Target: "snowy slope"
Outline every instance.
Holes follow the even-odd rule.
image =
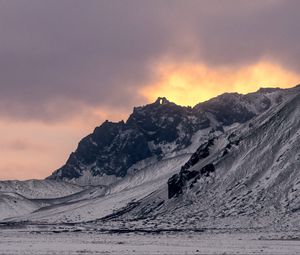
[[[35,211],[43,207],[48,206],[54,203],[59,203],[71,200],[76,195],[82,197],[83,188],[79,186],[67,183],[48,180],[30,180],[26,181],[0,181],[0,220],[5,220],[3,219],[26,215]]]
[[[78,222],[95,220],[105,217],[126,206],[145,197],[164,186],[170,176],[179,171],[180,167],[190,156],[190,154],[186,154],[158,162],[146,167],[135,174],[129,175],[125,178],[111,186],[107,189],[106,194],[101,193],[97,196],[92,196],[85,192],[85,196],[79,197],[77,201],[72,200],[64,201],[64,203],[56,204],[52,201],[53,205],[41,209],[29,215],[13,219],[15,221],[24,220],[28,220],[36,222],[58,223],[59,222]]]
[[[39,203],[37,203],[33,202],[26,198],[20,195],[13,193],[0,192],[0,221],[6,218],[13,217],[14,217],[27,214],[32,212],[39,208],[40,208]]]
[[[148,197],[141,200],[139,205],[119,218],[125,222],[140,219],[136,224],[145,224],[141,219],[155,217],[153,224],[168,227],[194,228],[199,227],[224,227],[228,228],[237,227],[262,227],[275,226],[283,228],[288,227],[299,227],[300,209],[300,92],[295,90],[291,100],[284,101],[273,109],[228,133],[215,138],[209,147],[209,155],[204,153],[206,146],[202,146],[193,156],[194,160],[182,168],[181,172],[172,184],[180,186],[169,200],[167,185],[153,193]],[[214,166],[208,169],[207,166]]]
[[[66,196],[83,190],[83,188],[77,185],[72,184],[60,181],[46,180],[29,180],[25,181],[0,181],[0,192],[11,192],[19,194],[25,197],[30,199],[39,198],[53,198]]]

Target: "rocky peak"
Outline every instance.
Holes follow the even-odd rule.
[[[166,97],[158,97],[156,101],[155,100],[155,104],[163,105],[171,103],[172,102],[168,101]]]
[[[270,93],[281,90],[280,88],[261,88],[256,92],[259,93],[264,93],[265,94]]]

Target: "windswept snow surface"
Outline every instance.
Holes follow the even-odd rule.
[[[83,228],[56,226],[51,229],[44,227],[39,228],[33,227],[29,230],[19,229],[0,230],[0,255],[42,255],[85,254],[130,255],[134,254],[143,255],[193,255],[197,254],[204,255],[241,255],[256,255],[260,254],[271,255],[298,255],[300,251],[299,233],[268,233],[260,232],[256,233],[230,232],[206,232],[200,233],[188,232],[184,233],[168,232],[159,234],[139,233],[105,233],[94,230],[87,230]]]
[[[35,203],[24,197],[20,195],[13,193],[0,192],[0,220],[2,220],[6,218],[19,216],[27,214],[32,212],[40,207],[38,203]]]
[[[61,197],[73,194],[83,190],[83,188],[77,185],[72,184],[61,181],[45,180],[28,180],[26,181],[0,181],[0,192],[11,192],[19,194],[29,199],[53,198]]]
[[[60,201],[59,197],[63,196],[67,196],[76,193],[80,192],[84,189],[79,186],[67,183],[61,181],[43,180],[30,180],[26,181],[0,181],[0,221],[10,218],[26,215],[35,211],[45,206],[52,204],[54,200]]]

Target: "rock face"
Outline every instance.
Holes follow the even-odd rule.
[[[235,93],[227,93],[203,103],[201,103],[192,108],[180,106],[168,101],[166,98],[158,98],[154,103],[139,107],[134,108],[133,112],[126,122],[122,121],[115,123],[106,121],[100,126],[95,128],[94,132],[81,140],[75,152],[72,153],[64,166],[54,172],[48,179],[62,180],[76,182],[82,178],[81,184],[85,185],[90,184],[90,180],[96,177],[99,179],[109,177],[121,178],[127,175],[128,169],[140,162],[147,159],[159,160],[167,157],[173,153],[178,153],[189,146],[192,142],[192,137],[200,130],[209,129],[218,130],[224,133],[224,128],[235,123],[243,123],[260,114],[283,99],[287,91],[278,89],[262,90],[246,95],[242,95]],[[84,179],[87,174],[89,179]],[[109,183],[114,182],[114,179]]]
[[[176,174],[171,177],[168,181],[168,197],[171,198],[176,195],[178,195],[182,194],[183,188],[188,181],[202,174],[213,172],[214,168],[213,164],[208,165],[204,167],[200,170],[194,170],[190,171],[189,169],[200,161],[200,160],[205,158],[209,156],[209,149],[214,143],[214,139],[210,139],[199,147],[197,150],[191,157],[186,164],[181,167],[181,170],[179,174]]]

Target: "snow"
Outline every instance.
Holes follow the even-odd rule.
[[[134,233],[105,233],[94,230],[90,230],[80,227],[68,227],[60,226],[44,227],[33,226],[28,229],[5,229],[0,231],[0,254],[11,255],[44,255],[49,254],[53,255],[70,254],[101,254],[118,255],[122,254],[155,255],[191,255],[198,254],[202,255],[223,254],[238,255],[236,254],[251,255],[263,254],[276,255],[297,255],[300,251],[300,244],[297,233],[267,233],[261,232],[255,233],[231,232],[225,233],[221,231],[217,232],[209,232],[197,233],[189,232],[183,233],[169,232],[158,234]]]
[[[56,203],[52,201],[56,199],[58,200],[62,197],[67,197],[80,192],[83,191],[83,188],[76,185],[71,184],[60,181],[44,180],[30,180],[26,181],[0,181],[0,220],[4,220],[10,218],[26,215],[35,211],[52,203]]]
[[[80,201],[80,196],[76,196],[76,203],[72,203],[71,199],[60,204],[56,203],[52,206],[47,207],[27,215],[10,220],[12,221],[21,221],[28,220],[38,222],[50,222],[54,223],[65,222],[78,222],[89,221],[99,219],[109,215],[133,202],[140,200],[165,185],[169,177],[180,170],[180,166],[186,162],[190,155],[186,154],[173,158],[160,161],[147,166],[135,174],[129,175],[119,181],[108,187],[105,196],[103,192],[99,192],[99,196],[93,196],[89,193],[85,192],[85,194]]]
[[[74,178],[69,180],[65,180],[76,185],[85,186],[91,185],[93,186],[97,186],[101,185],[102,186],[106,186],[111,184],[121,179],[121,177],[117,177],[114,175],[108,175],[104,174],[101,176],[95,176],[91,173],[90,168],[93,166],[90,166],[82,172],[82,175],[78,178]]]
[[[40,206],[38,204],[31,201],[22,196],[18,195],[14,193],[10,193],[0,192],[0,220],[11,217],[15,217],[30,213],[37,209],[39,209]]]
[[[180,155],[176,157],[172,158],[165,159],[148,165],[141,170],[136,173],[130,174],[125,177],[120,181],[112,185],[109,189],[110,189],[109,193],[113,193],[118,192],[140,186],[144,187],[145,185],[153,187],[159,183],[165,184],[169,177],[178,172],[180,166],[186,162],[190,156],[189,154],[183,154],[185,155]]]
[[[83,190],[83,188],[77,185],[66,183],[67,182],[48,180],[29,180],[25,181],[0,181],[0,192],[12,192],[17,193],[25,197],[30,199],[39,198],[55,198],[69,195]]]

